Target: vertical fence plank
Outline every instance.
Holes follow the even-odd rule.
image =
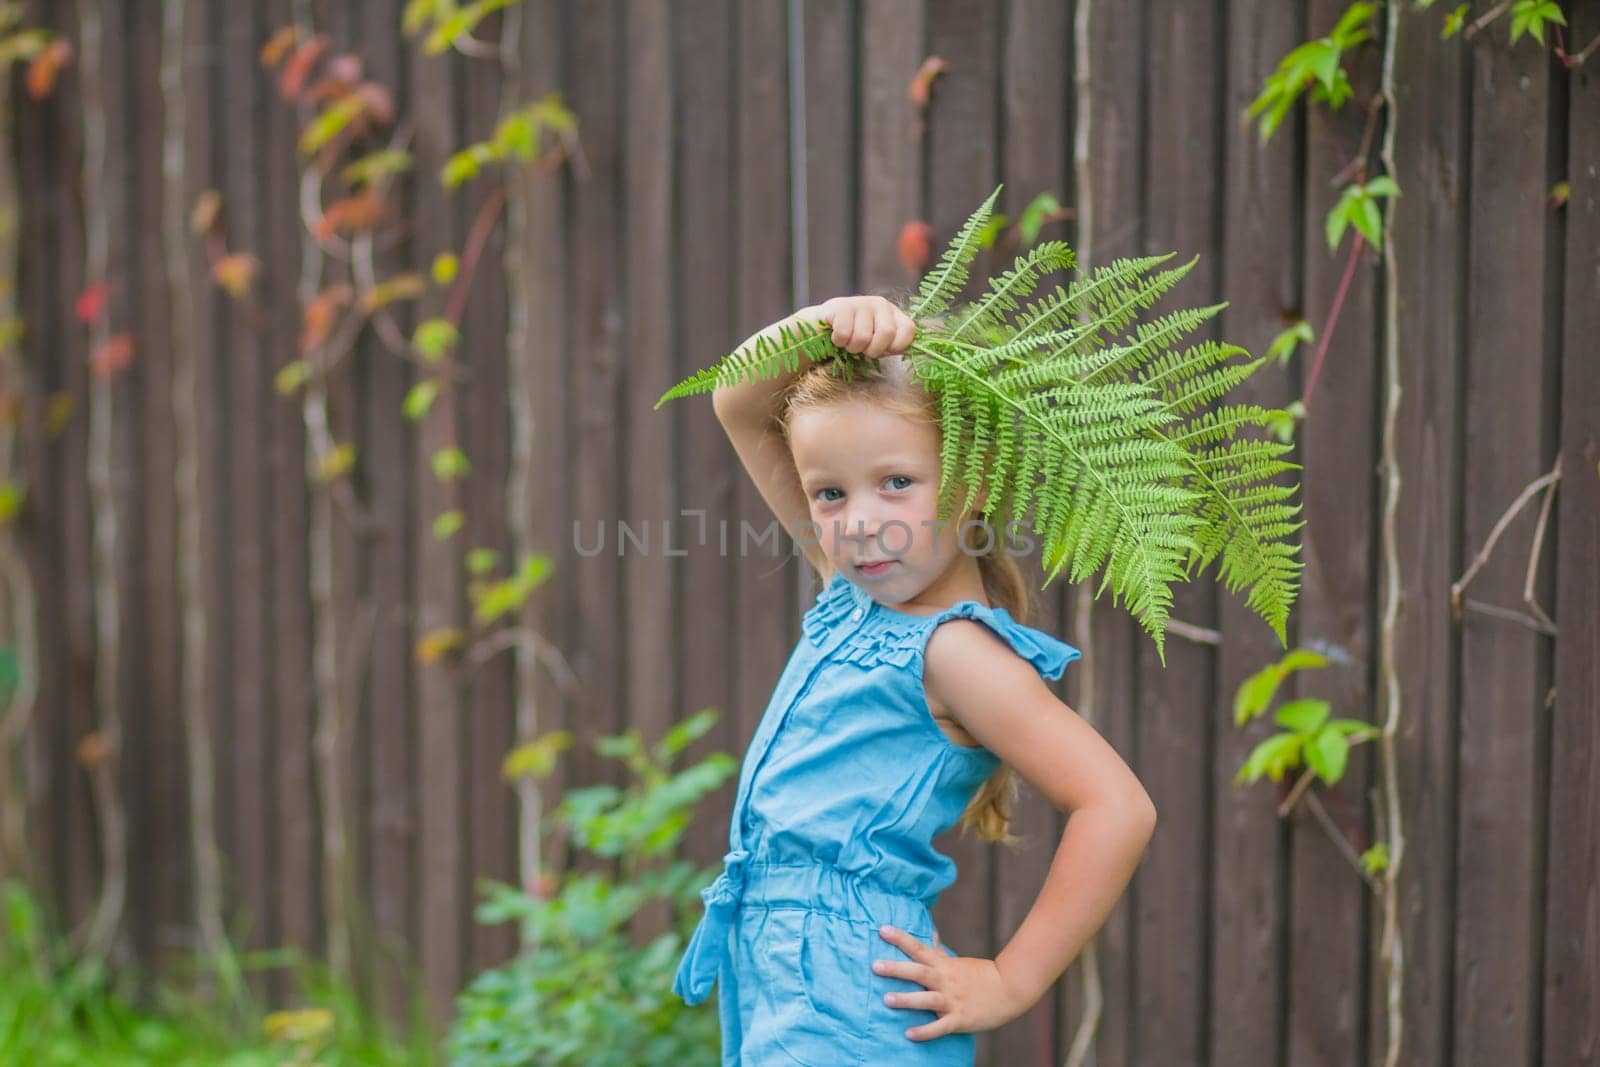
[[[457,676],[443,660],[419,665],[417,678],[418,750],[418,776],[420,805],[419,960],[433,1020],[441,1024],[449,1017],[451,995],[463,979],[469,902],[466,896],[463,791],[462,701]],[[414,469],[415,496],[417,626],[419,637],[460,626],[462,594],[456,538],[441,542],[433,533],[435,517],[459,506],[455,484],[435,477],[430,457],[459,443],[461,431],[454,396],[442,392],[420,424],[420,455]],[[415,118],[414,247],[426,256],[445,251],[460,252],[461,237],[454,205],[438,179],[443,164],[456,147],[455,100],[461,59],[452,52],[432,57],[414,47],[410,61],[412,112]],[[444,300],[432,296],[421,304],[418,315],[432,317],[444,314]],[[459,350],[445,363],[446,369],[455,366]]]
[[[272,890],[274,943],[315,953],[322,922],[318,856],[319,836],[312,744],[314,730],[307,489],[305,435],[299,397],[284,397],[267,393],[263,446],[268,497],[266,525],[271,561],[268,588],[271,635],[271,730],[273,746],[268,766],[276,794],[268,822],[274,872]],[[265,308],[263,370],[270,375],[299,357],[299,317],[295,281],[299,274],[302,230],[298,192],[296,109],[267,77],[262,93],[261,244],[254,252],[262,261],[262,277],[252,289],[257,306]],[[293,22],[289,0],[268,0],[262,32],[266,37]],[[277,975],[276,992],[288,993],[288,976]]]
[[[75,924],[90,915],[103,870],[87,773],[77,757],[79,743],[95,729],[96,652],[92,574],[91,520],[87,471],[89,448],[89,348],[86,328],[71,315],[71,303],[86,286],[81,201],[69,194],[81,181],[84,154],[80,97],[75,78],[62,78],[55,93],[56,169],[51,177],[59,243],[58,275],[48,298],[60,324],[60,348],[56,354],[65,369],[60,385],[75,398],[72,417],[60,440],[62,518],[61,531],[64,589],[64,633],[67,685],[57,744],[62,775],[55,802],[65,824],[62,917]],[[33,22],[75,40],[79,23],[76,2],[50,5]]]
[[[1556,326],[1546,321],[1544,281],[1549,253],[1546,204],[1550,59],[1535,48],[1511,46],[1503,23],[1472,40],[1470,271],[1467,298],[1466,437],[1463,463],[1472,483],[1464,502],[1463,537],[1466,558],[1475,556],[1506,507],[1551,464],[1546,444],[1554,398],[1547,392],[1553,373],[1543,354]],[[1455,944],[1455,1059],[1460,1067],[1528,1061],[1536,1048],[1538,999],[1536,908],[1543,889],[1538,837],[1540,729],[1547,719],[1548,643],[1533,630],[1470,608],[1461,619],[1460,781]],[[1537,512],[1528,508],[1507,528],[1491,559],[1466,591],[1470,601],[1518,608]]]
[[[617,229],[620,117],[616,79],[619,31],[613,3],[595,6],[575,5],[568,13],[565,42],[571,61],[569,88],[584,147],[584,171],[572,185],[571,219],[580,238],[572,247],[572,305],[573,439],[576,475],[573,520],[578,524],[582,555],[574,559],[574,664],[583,698],[580,717],[568,722],[578,742],[570,760],[575,777],[584,784],[622,783],[625,772],[616,761],[600,756],[592,747],[599,736],[617,733],[623,726],[622,662],[626,652],[617,623],[622,606],[621,563],[615,545],[623,452],[616,432],[621,368],[629,354],[620,349]],[[615,870],[613,864],[587,855],[580,857],[579,868]]]
[[[666,556],[664,539],[677,505],[671,411],[653,409],[657,398],[674,384],[671,348],[675,318],[672,298],[673,246],[672,177],[674,145],[671,10],[651,0],[628,0],[623,13],[624,92],[621,130],[623,277],[622,351],[628,354],[624,372],[620,445],[625,453],[625,506],[618,518],[638,532],[642,545],[618,540],[618,552],[623,552],[624,642],[629,654],[618,672],[624,675],[625,720],[652,744],[668,730],[681,711],[672,704],[678,666],[676,633],[673,625],[674,571]],[[672,915],[653,906],[635,920],[634,931],[648,937],[671,927]]]
[[[492,230],[480,212],[498,196],[499,173],[461,198],[469,211],[470,234],[486,233],[463,324],[463,356],[472,378],[461,388],[465,407],[464,446],[474,468],[466,484],[467,536],[461,549],[492,549],[505,561],[508,554],[505,513],[505,491],[509,451],[509,409],[507,405],[506,298],[503,210],[494,208]],[[479,666],[469,666],[467,812],[470,840],[468,911],[481,899],[474,886],[479,877],[515,883],[512,796],[500,777],[500,766],[512,743],[511,656],[499,655]],[[501,113],[503,92],[509,97],[501,64],[491,56],[467,63],[462,102],[460,146],[492,138]],[[470,957],[473,971],[509,959],[516,947],[516,927],[511,922],[489,925],[473,922]],[[480,25],[476,35],[497,45],[506,24],[496,15]],[[497,576],[516,566],[513,560],[496,568]]]
[[[401,410],[412,372],[411,366],[369,329],[356,354],[364,387],[359,401],[365,429],[364,503],[375,529],[361,564],[361,580],[372,624],[365,700],[360,712],[355,786],[364,847],[354,852],[359,873],[357,898],[368,911],[374,955],[363,974],[374,1000],[398,1019],[406,1006],[413,972],[418,890],[418,826],[414,641],[419,635],[412,616],[419,525],[411,520],[419,455],[416,437]],[[407,78],[406,53],[417,45],[400,34],[401,7],[397,0],[363,4],[348,46],[364,60],[366,76],[395,94],[397,114],[407,115],[412,105]],[[373,247],[373,272],[380,282],[404,271],[428,269],[428,251],[415,235],[407,235],[397,247]],[[388,308],[397,331],[410,338],[418,319],[409,304],[394,304]],[[418,171],[396,185],[389,199],[399,208],[413,183],[436,183],[436,175]]]
[[[1555,649],[1555,704],[1552,723],[1547,884],[1545,888],[1542,1065],[1594,1063],[1600,1054],[1593,1007],[1600,1002],[1600,933],[1594,889],[1600,882],[1600,705],[1600,481],[1600,370],[1595,348],[1600,329],[1600,151],[1600,69],[1591,63],[1572,72],[1566,176],[1572,193],[1566,208],[1565,320],[1560,402],[1562,472],[1554,529],[1556,589],[1553,618],[1560,630]],[[1600,8],[1573,6],[1569,48],[1600,36]]]
[[[1462,97],[1465,54],[1457,42],[1443,40],[1423,21],[1403,20],[1396,61],[1396,163],[1404,199],[1395,204],[1394,235],[1399,271],[1401,413],[1397,423],[1396,459],[1401,479],[1395,522],[1402,603],[1394,652],[1400,679],[1401,727],[1395,742],[1406,848],[1400,871],[1401,936],[1404,946],[1404,1061],[1445,1064],[1450,1056],[1456,787],[1456,630],[1450,614],[1449,586],[1463,567],[1458,522],[1464,474],[1460,467],[1463,396],[1457,386],[1465,340],[1461,327],[1461,299],[1467,267],[1464,222],[1468,194],[1466,114]],[[1386,984],[1379,980],[1381,960],[1374,951],[1371,1009],[1374,1051],[1387,1045]]]
[[[24,460],[30,491],[27,510],[21,517],[26,562],[35,584],[38,690],[31,720],[34,762],[28,816],[39,889],[53,917],[67,906],[66,880],[69,859],[67,795],[76,786],[67,746],[66,700],[72,688],[68,650],[69,601],[64,533],[67,486],[62,456],[71,424],[52,430],[45,417],[28,420]],[[45,101],[32,102],[20,88],[18,76],[12,75],[9,95],[16,141],[10,150],[17,169],[17,312],[25,325],[19,348],[32,398],[47,406],[53,397],[71,397],[77,412],[81,412],[81,393],[69,389],[82,379],[81,368],[66,359],[59,256],[65,245],[64,189],[56,179],[66,85]],[[25,6],[27,25],[44,25],[38,1]]]
[[[1284,835],[1276,809],[1279,792],[1264,782],[1240,789],[1232,779],[1255,745],[1278,729],[1266,715],[1244,730],[1231,728],[1229,713],[1234,692],[1246,678],[1284,654],[1274,633],[1236,594],[1224,594],[1217,605],[1221,643],[1213,715],[1218,735],[1212,767],[1214,853],[1229,859],[1215,867],[1215,890],[1210,917],[1214,940],[1209,981],[1215,991],[1208,1054],[1211,1063],[1272,1062],[1281,1046],[1284,980]],[[1255,122],[1239,120],[1279,62],[1301,39],[1296,13],[1280,4],[1235,0],[1226,6],[1228,79],[1223,108],[1226,198],[1221,251],[1222,289],[1231,304],[1219,319],[1222,338],[1261,356],[1300,306],[1296,152],[1299,118],[1289,115],[1269,143],[1260,142]],[[1248,402],[1282,409],[1292,400],[1288,372],[1268,364],[1244,384],[1230,403]],[[1297,479],[1285,475],[1279,482],[1291,486]]]
[[[224,315],[229,531],[225,564],[229,582],[226,624],[230,631],[233,730],[225,747],[227,772],[221,779],[233,797],[232,864],[246,928],[242,946],[259,950],[275,943],[277,937],[268,875],[271,802],[266,766],[271,672],[268,606],[269,532],[260,467],[269,442],[265,422],[271,384],[264,379],[269,357],[263,343],[264,322],[255,306],[229,300]],[[223,167],[221,184],[224,228],[228,251],[260,256],[265,233],[260,213],[265,177],[257,119],[267,106],[257,54],[256,12],[237,12],[221,24]]]
[[[1141,676],[1137,731],[1138,772],[1159,811],[1167,814],[1146,855],[1136,904],[1138,989],[1135,1018],[1161,1020],[1160,1028],[1137,1027],[1131,1062],[1187,1063],[1203,1061],[1210,1004],[1206,985],[1210,964],[1211,845],[1213,732],[1214,650],[1170,633],[1163,668],[1150,639],[1140,630],[1136,662]],[[1187,277],[1147,314],[1154,316],[1175,308],[1216,302],[1221,274],[1217,218],[1224,164],[1218,94],[1226,39],[1213,5],[1188,7],[1151,22],[1147,62],[1149,109],[1146,137],[1148,156],[1145,253],[1178,252],[1177,260],[1202,257]],[[1214,626],[1216,591],[1210,582],[1177,587],[1171,617],[1207,627]],[[1212,328],[1194,334],[1196,340],[1215,334]]]
[[[718,359],[737,344],[725,294],[731,290],[731,218],[726,208],[731,191],[732,17],[727,0],[695,0],[676,7],[673,27],[675,64],[680,76],[674,126],[682,131],[674,208],[678,217],[680,280],[675,299],[680,311],[676,380]],[[725,561],[716,556],[715,523],[732,513],[739,463],[704,398],[673,402],[679,410],[681,510],[689,513],[673,524],[682,548],[680,622],[683,640],[681,715],[712,705],[719,710],[717,727],[687,753],[690,759],[708,748],[742,754],[749,738],[735,718],[731,700],[732,578]],[[706,802],[685,837],[686,852],[716,860],[728,849],[728,821],[737,780],[731,779]]]
[[[133,133],[128,165],[135,168],[127,227],[130,250],[130,280],[136,285],[136,334],[142,339],[140,420],[144,438],[137,488],[146,515],[139,525],[140,544],[131,546],[141,605],[129,613],[143,646],[136,652],[147,674],[143,686],[137,685],[136,715],[128,736],[127,788],[135,827],[129,905],[139,916],[147,940],[137,948],[139,957],[159,962],[181,943],[189,916],[184,904],[186,838],[183,817],[183,775],[171,773],[169,754],[183,751],[179,677],[174,472],[175,452],[172,424],[172,337],[167,272],[162,241],[163,183],[161,144],[165,118],[161,95],[162,23],[159,17],[133,17],[127,29],[131,50],[128,124]]]
[[[512,295],[525,312],[531,343],[526,350],[511,352],[513,388],[525,389],[520,406],[532,414],[530,457],[522,487],[523,508],[519,515],[513,502],[511,520],[528,543],[520,546],[551,558],[551,578],[531,596],[521,621],[564,657],[570,653],[572,626],[567,598],[572,568],[571,510],[573,470],[566,420],[570,405],[570,365],[567,342],[569,314],[567,196],[567,160],[559,172],[522,177],[519,187],[526,228],[525,244],[516,250],[525,268],[521,291]],[[565,86],[560,0],[533,0],[524,4],[524,23],[518,55],[522,97],[533,100]],[[535,674],[531,693],[519,692],[519,698],[529,703],[530,731],[543,735],[566,726],[574,702],[550,668],[541,665]],[[550,776],[536,784],[542,809],[550,810],[573,779],[569,759],[561,758]],[[565,867],[562,842],[552,841],[539,857],[543,871],[558,872]],[[536,827],[522,826],[523,839],[534,843]]]
[[[866,290],[908,286],[916,280],[901,266],[897,252],[898,238],[903,224],[923,217],[921,117],[907,100],[907,90],[925,55],[924,0],[879,0],[862,5],[859,15],[860,141],[858,268],[859,285]]]
[[[1145,4],[1124,6],[1113,18],[1104,3],[1079,0],[1089,4],[1089,128],[1087,188],[1074,188],[1074,233],[1080,248],[1088,248],[1082,271],[1143,251],[1146,119],[1144,77],[1149,19]],[[1127,614],[1103,601],[1094,604],[1083,659],[1074,665],[1086,690],[1079,690],[1097,728],[1141,777],[1145,774],[1138,760],[1138,713],[1141,690],[1138,647],[1145,639]],[[1112,1067],[1134,1063],[1138,900],[1149,877],[1141,868],[1097,935],[1104,1003],[1093,1048],[1097,1063]],[[1081,1023],[1081,1006],[1072,999],[1061,1001],[1060,1051],[1069,1050]],[[1075,99],[1078,73],[1074,72],[1074,113],[1084,106]],[[1162,827],[1177,812],[1162,811]]]
[[[1372,643],[1368,596],[1374,573],[1371,535],[1375,494],[1373,434],[1378,422],[1373,406],[1377,362],[1374,326],[1374,255],[1366,248],[1346,280],[1354,231],[1347,232],[1336,253],[1328,250],[1324,222],[1343,190],[1330,181],[1351,159],[1363,131],[1364,112],[1352,106],[1332,112],[1324,106],[1311,109],[1307,129],[1305,248],[1306,314],[1328,352],[1313,385],[1312,351],[1300,349],[1301,397],[1311,388],[1306,421],[1297,428],[1304,507],[1302,596],[1297,608],[1299,642],[1330,649],[1335,662],[1325,669],[1296,675],[1296,695],[1330,700],[1336,716],[1373,719],[1369,671]],[[1341,1065],[1359,1063],[1366,990],[1364,952],[1368,891],[1318,820],[1298,804],[1290,829],[1291,854],[1288,1031],[1290,1061],[1316,1056]],[[1370,745],[1352,749],[1343,781],[1331,788],[1315,787],[1330,816],[1359,853],[1371,844],[1367,807]],[[1378,54],[1375,48],[1353,54],[1347,63],[1360,100],[1369,98],[1377,83]],[[1310,3],[1308,34],[1323,34],[1339,19],[1346,6],[1326,0]],[[1342,284],[1349,286],[1335,324],[1328,322]],[[1296,965],[1316,959],[1315,969]]]
[[[804,190],[799,209],[803,225],[793,240],[802,243],[799,253],[801,276],[796,279],[795,305],[812,304],[851,291],[856,285],[857,264],[852,260],[857,204],[855,199],[862,148],[858,109],[861,87],[854,48],[860,7],[849,0],[825,0],[801,5],[800,39],[791,43],[791,56],[797,48],[802,57],[800,108],[804,124],[800,158],[790,161]],[[807,592],[797,616],[815,602],[810,590],[817,576],[803,565],[796,586]],[[797,618],[793,630],[796,640],[801,635]]]

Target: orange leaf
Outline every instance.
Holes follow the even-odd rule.
[[[102,280],[89,285],[80,295],[77,300],[75,310],[76,317],[85,324],[92,323],[100,316],[109,291],[108,283]]]
[[[280,81],[280,93],[285,99],[294,100],[300,95],[312,67],[328,46],[328,37],[322,33],[300,44],[284,67]]]
[[[103,735],[97,731],[86,734],[80,741],[76,748],[75,755],[78,763],[85,768],[91,770],[105,763],[110,756],[110,747]]]
[[[946,69],[946,63],[940,56],[928,56],[910,83],[908,94],[911,101],[920,107],[925,107],[929,100],[933,80]]]
[[[260,263],[254,256],[248,253],[238,252],[219,257],[212,265],[213,278],[236,300],[242,300],[249,292]]]
[[[37,101],[47,98],[53,91],[59,70],[71,59],[72,51],[70,43],[63,38],[56,38],[34,57],[29,66],[26,80],[27,90],[31,98]]]
[[[304,325],[301,342],[302,355],[311,353],[324,342],[331,331],[338,308],[349,302],[354,294],[350,285],[341,283],[319,293],[304,309]]]
[[[19,398],[13,393],[0,394],[0,425],[12,426],[16,425],[21,413],[21,403]]]
[[[204,235],[213,229],[219,217],[222,202],[220,193],[213,189],[204,192],[198,196],[190,216],[190,231],[197,235]]]
[[[420,273],[408,272],[393,277],[377,285],[363,294],[362,307],[370,313],[398,300],[411,299],[422,295],[426,288],[426,281]]]
[[[287,52],[299,39],[299,28],[290,23],[276,31],[260,51],[260,63],[265,68],[276,66]]]
[[[313,236],[320,242],[328,239],[338,232],[362,232],[372,229],[383,217],[386,207],[383,197],[377,190],[370,188],[357,195],[334,203],[328,206],[313,230]]]
[[[898,239],[897,248],[900,261],[907,271],[913,274],[921,272],[929,261],[931,249],[932,230],[928,223],[918,220],[905,222]]]
[[[108,378],[127,367],[132,361],[134,345],[132,335],[125,332],[111,337],[96,350],[91,357],[91,366],[94,374],[103,379]]]
[[[459,628],[442,628],[431,631],[420,638],[415,645],[415,658],[423,664],[435,662],[449,652],[460,647],[465,636]]]

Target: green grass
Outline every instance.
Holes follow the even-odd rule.
[[[156,1067],[282,1067],[286,1065],[424,1065],[442,1062],[418,996],[412,996],[410,1032],[401,1036],[363,1007],[355,990],[333,979],[325,967],[290,949],[215,959],[192,955],[183,961],[184,975],[156,980],[74,958],[64,938],[52,930],[38,901],[20,883],[0,883],[3,924],[0,928],[0,1064],[33,1067]],[[265,1011],[238,975],[277,970],[292,977],[291,1011]]]

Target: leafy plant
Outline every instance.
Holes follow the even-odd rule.
[[[1261,142],[1268,141],[1300,94],[1309,88],[1314,101],[1326,102],[1335,111],[1351,96],[1352,87],[1342,63],[1343,54],[1372,37],[1367,25],[1378,10],[1379,4],[1359,2],[1351,4],[1327,36],[1301,44],[1282,58],[1276,71],[1267,78],[1262,90],[1245,112],[1246,118],[1261,115],[1258,131]]]
[[[412,998],[412,1033],[404,1040],[388,1031],[380,1016],[363,1007],[355,990],[334,980],[325,967],[290,949],[251,953],[245,960],[252,971],[288,966],[299,1007],[264,1014],[242,985],[234,995],[222,983],[211,994],[162,978],[143,977],[133,968],[112,969],[100,960],[77,954],[40,902],[19,882],[0,882],[0,1063],[63,1067],[93,1064],[108,1067],[282,1067],[286,1065],[426,1065],[436,1061],[419,994]],[[182,960],[190,972],[216,971],[217,962],[198,956]],[[153,998],[153,1009],[138,1003]]]
[[[940,518],[972,505],[981,487],[987,491],[979,512],[986,522],[1028,520],[1043,540],[1046,584],[1065,569],[1073,582],[1104,567],[1098,595],[1109,585],[1150,633],[1162,658],[1173,585],[1214,562],[1229,590],[1248,586],[1247,602],[1285,642],[1285,623],[1298,588],[1297,546],[1286,540],[1299,526],[1291,488],[1272,479],[1297,464],[1278,458],[1292,446],[1280,441],[1241,439],[1237,432],[1250,425],[1271,429],[1287,413],[1247,403],[1210,406],[1264,363],[1238,346],[1209,340],[1180,349],[1177,342],[1227,305],[1175,311],[1118,335],[1192,269],[1198,257],[1179,267],[1156,270],[1175,254],[1117,260],[1027,303],[1043,274],[1076,266],[1074,254],[1063,241],[1044,241],[1026,252],[975,301],[954,307],[1000,191],[998,186],[961,229],[936,265],[924,276],[909,311],[919,327],[906,359],[923,386],[937,399],[942,429]],[[834,346],[826,329],[787,325],[675,385],[656,403],[798,368],[802,359],[829,361],[847,378],[872,362]]]
[[[1274,711],[1274,721],[1284,729],[1256,745],[1234,777],[1235,784],[1255,783],[1264,775],[1275,781],[1303,764],[1330,786],[1342,779],[1351,745],[1375,738],[1379,731],[1369,723],[1353,719],[1331,717],[1331,703],[1319,698],[1302,698],[1284,702]],[[1264,713],[1275,698],[1280,683],[1293,671],[1325,667],[1329,660],[1320,653],[1306,649],[1296,649],[1244,680],[1235,694],[1234,721],[1237,728]]]
[[[566,873],[559,882],[548,876],[526,889],[485,880],[486,899],[475,914],[481,923],[518,922],[526,949],[514,960],[480,974],[457,999],[458,1015],[445,1041],[454,1067],[565,1067],[633,1067],[638,1064],[712,1065],[718,1062],[719,1025],[716,1013],[685,1005],[671,990],[672,977],[698,911],[701,890],[718,873],[672,857],[699,798],[716,789],[738,769],[729,754],[718,752],[683,770],[670,769],[678,754],[712,727],[717,713],[708,707],[676,726],[648,749],[636,730],[598,740],[596,750],[624,764],[633,781],[625,788],[607,784],[570,790],[545,823],[567,827],[574,847],[618,862],[618,879],[600,870]],[[523,746],[507,760],[506,775],[548,774],[568,737],[552,735]],[[674,927],[639,946],[628,932],[631,921],[648,905],[667,903]]]

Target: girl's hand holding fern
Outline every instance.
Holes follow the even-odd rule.
[[[831,342],[849,352],[875,359],[904,353],[915,339],[916,325],[909,315],[884,297],[872,295],[853,295],[833,298],[810,310],[817,319],[832,326]]]
[[[874,973],[920,983],[926,990],[885,994],[889,1007],[937,1012],[940,1018],[905,1031],[911,1040],[922,1041],[955,1032],[974,1032],[995,1029],[1025,1013],[1035,1002],[1008,984],[996,961],[979,957],[950,956],[940,945],[936,931],[931,948],[909,933],[887,925],[880,929],[880,936],[911,957],[910,961],[874,960]]]
[[[807,306],[749,336],[735,352],[757,358],[763,349],[795,350],[804,339],[828,335],[831,342],[847,352],[872,358],[904,354],[917,334],[912,318],[887,299],[873,294],[834,297],[818,305]],[[796,354],[789,357],[796,365],[784,371],[775,363],[756,375],[737,374],[721,379],[713,367],[707,378],[717,383],[713,392],[713,409],[724,425],[736,424],[769,426],[776,414],[776,400],[803,363]]]

